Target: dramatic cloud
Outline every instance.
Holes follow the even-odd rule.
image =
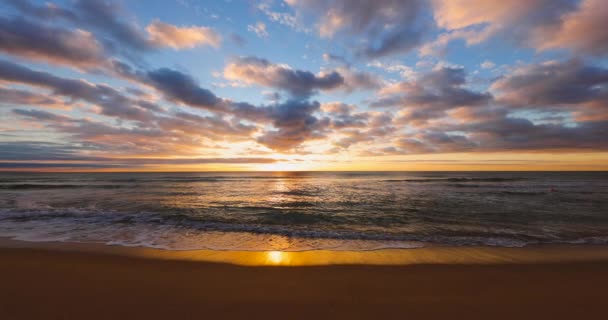
[[[308,102],[295,100],[291,100],[282,104],[276,105],[268,108],[269,117],[273,119],[273,125],[277,130],[268,131],[257,139],[258,142],[272,149],[284,151],[291,150],[307,140],[323,137],[323,131],[330,123],[329,119],[319,119],[312,114],[320,110],[320,104],[317,102]]]
[[[12,89],[4,88],[0,87],[0,105],[34,105],[38,106],[61,107],[65,106],[64,102],[52,96],[49,96],[45,94],[41,94],[19,89]]]
[[[418,122],[421,124],[427,120],[433,118],[442,117],[446,110],[452,109],[457,107],[472,106],[481,106],[487,104],[492,98],[489,93],[484,93],[476,92],[465,87],[466,83],[466,75],[463,68],[441,67],[419,77],[412,81],[399,82],[388,86],[384,88],[380,91],[381,97],[377,100],[372,102],[371,106],[378,107],[397,107],[401,108],[404,117],[413,123]]]
[[[144,73],[131,73],[131,76],[163,93],[167,99],[187,106],[230,115],[258,123],[269,123],[275,128],[267,131],[257,138],[257,142],[275,150],[290,150],[297,147],[306,140],[313,139],[321,136],[323,129],[329,125],[329,119],[318,119],[312,114],[320,110],[320,104],[299,99],[289,100],[284,103],[267,106],[256,106],[243,102],[236,102],[218,97],[209,90],[201,87],[191,76],[175,70],[165,68]],[[267,77],[268,85],[275,85],[288,91],[299,97],[306,97],[305,93],[309,94],[314,87],[325,87],[326,79],[317,77],[310,73],[294,71],[290,69],[281,69],[276,75],[284,77],[284,85]],[[177,128],[180,123],[173,119],[160,122],[165,124],[172,123],[173,128]],[[271,68],[275,66],[264,60],[258,59],[253,59],[254,62],[259,62]],[[254,131],[254,127],[245,127],[250,132]],[[285,75],[281,72],[294,73]],[[284,88],[285,84],[290,85]]]
[[[125,119],[140,121],[146,121],[152,119],[152,114],[146,108],[150,103],[143,104],[124,95],[115,89],[106,85],[98,85],[82,80],[69,79],[56,76],[49,73],[31,70],[23,66],[6,61],[0,60],[0,80],[15,82],[52,90],[55,95],[64,96],[73,99],[86,101],[95,105],[101,107],[101,113],[108,116],[113,116]]]
[[[110,0],[74,0],[57,2],[4,0],[0,22],[0,167],[8,169],[98,169],[166,167],[177,165],[232,164],[241,168],[256,169],[239,164],[283,162],[296,156],[312,167],[325,160],[344,161],[359,167],[357,161],[377,161],[375,157],[433,153],[520,152],[604,153],[608,151],[608,71],[606,62],[608,7],[600,0],[377,0],[373,1],[319,0],[264,1],[253,5],[230,0],[209,6],[191,6],[191,15],[160,2],[153,11],[148,4]],[[199,47],[213,47],[209,50],[180,51]],[[266,159],[251,155],[273,155]]]
[[[355,112],[359,109],[356,105],[351,105],[339,102],[333,102],[331,103],[326,103],[321,106],[323,112],[332,118],[332,127],[337,129],[350,128],[361,128],[367,126],[370,115],[366,112]]]
[[[161,22],[161,21],[156,20],[146,28],[150,36],[151,41],[160,47],[165,46],[171,47],[175,49],[190,48],[201,45],[207,45],[215,47],[220,46],[221,38],[213,29],[206,27],[198,27],[194,26],[190,27],[179,27]]]
[[[181,27],[165,23],[158,20],[153,21],[145,30],[133,22],[119,3],[114,1],[94,0],[79,0],[75,1],[72,8],[62,8],[55,5],[37,6],[31,4],[26,0],[10,0],[9,3],[26,16],[39,19],[63,20],[88,31],[87,36],[92,37],[90,32],[94,32],[107,51],[117,52],[134,59],[133,54],[128,51],[133,50],[140,53],[166,47],[177,49],[191,48],[202,45],[219,46],[222,37],[211,28],[199,26]],[[70,44],[77,52],[87,48],[78,48],[82,39],[74,39],[74,34],[70,37],[75,41],[67,41],[68,35],[53,35],[46,41],[52,43],[57,38]],[[26,32],[33,24],[16,27],[17,32]],[[27,40],[26,44],[32,45],[36,43]],[[43,28],[35,25],[34,30]],[[90,38],[89,42],[97,40]],[[41,34],[41,38],[45,35]]]
[[[25,168],[29,169],[36,168],[101,168],[140,167],[146,165],[174,165],[219,164],[269,163],[277,162],[271,158],[184,158],[178,159],[156,158],[110,158],[82,155],[81,152],[88,150],[81,146],[68,145],[64,144],[30,141],[21,141],[19,142],[0,142],[0,148],[4,151],[0,156],[0,168]],[[42,163],[38,161],[59,161],[57,160],[72,161],[76,163],[64,163],[50,162]]]
[[[89,26],[102,33],[107,35],[112,39],[120,44],[139,51],[148,50],[154,46],[148,39],[145,33],[135,24],[124,18],[125,13],[123,8],[117,2],[100,0],[77,0],[74,6],[79,23]],[[121,50],[119,47],[114,49]]]
[[[448,31],[439,36],[434,43],[426,44],[421,51],[423,55],[438,53],[443,53],[446,45],[453,39],[464,39],[470,45],[481,43],[492,36],[500,36],[525,46],[532,47],[539,50],[556,49],[569,49],[575,52],[596,55],[602,55],[608,53],[607,37],[604,31],[608,26],[608,10],[602,0],[584,0],[580,1],[566,0],[522,0],[502,1],[480,0],[434,0],[434,13],[435,19],[439,26]]]
[[[334,89],[344,84],[344,79],[339,73],[335,72],[315,74],[307,71],[295,70],[286,65],[280,64],[273,64],[267,60],[255,57],[243,57],[234,59],[224,70],[224,78],[231,80],[235,80],[244,82],[248,84],[255,84],[287,91],[292,95],[298,97],[306,97],[312,95],[315,90],[329,90]]]
[[[341,67],[336,70],[344,79],[343,87],[347,92],[351,92],[357,90],[368,90],[379,89],[386,83],[382,78],[375,74],[367,72],[359,71],[350,67]]]
[[[44,25],[39,25],[20,18],[11,19],[0,17],[0,51],[14,55],[47,62],[71,66],[76,66],[80,68],[92,68],[99,67],[105,58],[104,50],[102,46],[91,33],[78,29],[70,30]]]
[[[222,107],[220,104],[221,100],[210,91],[200,87],[194,79],[188,75],[168,68],[164,68],[148,72],[144,81],[147,80],[157,89],[161,91],[170,100],[183,103],[191,106],[205,109],[216,110]]]
[[[562,16],[560,25],[557,27],[544,33],[537,41],[538,45],[540,49],[570,48],[577,53],[587,53],[598,56],[604,55],[608,54],[608,33],[605,31],[608,27],[608,7],[605,1],[601,0],[584,0],[578,10],[569,13]]]
[[[333,37],[337,35],[344,35],[352,37],[359,37],[364,36],[367,41],[358,47],[359,54],[369,57],[377,57],[406,52],[418,46],[422,41],[425,30],[425,24],[423,12],[426,3],[421,0],[387,0],[365,1],[334,0],[330,1],[318,0],[286,0],[288,4],[295,8],[311,15],[320,17],[318,23],[319,34],[323,37]]]
[[[585,64],[579,60],[559,61],[551,61],[539,64],[527,65],[516,68],[513,72],[498,80],[492,86],[492,90],[496,93],[500,102],[512,106],[526,108],[566,108],[577,113],[578,117],[587,118],[591,112],[591,119],[608,119],[608,69]]]

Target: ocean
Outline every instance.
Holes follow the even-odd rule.
[[[150,247],[171,250],[274,250],[291,251],[314,250],[369,250],[389,248],[413,248],[429,246],[493,246],[516,247],[541,244],[608,244],[608,172],[245,172],[209,173],[0,173],[0,236],[27,241],[62,241]]]

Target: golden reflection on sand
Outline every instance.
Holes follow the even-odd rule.
[[[291,267],[302,266],[335,265],[401,265],[424,264],[482,264],[511,263],[546,263],[588,261],[608,261],[608,246],[578,246],[574,245],[534,246],[523,248],[461,247],[432,247],[413,249],[391,249],[368,251],[329,251],[325,250],[303,251],[286,251],[282,250],[264,251],[218,251],[208,250],[172,251],[144,248],[134,248],[102,245],[98,244],[64,243],[53,242],[49,243],[38,243],[26,242],[4,239],[0,237],[0,247],[13,248],[36,248],[83,252],[96,252],[148,258],[172,260],[183,260],[225,263],[247,266],[287,266]]]
[[[270,251],[266,253],[267,257],[268,264],[273,265],[280,265],[286,262],[286,255],[284,252],[278,251]]]
[[[321,250],[296,252],[292,251],[213,251],[203,250],[175,252],[150,249],[139,249],[137,255],[154,258],[190,260],[225,263],[247,266],[286,266],[290,267],[328,265],[401,265],[424,264],[485,264],[508,263],[529,263],[608,260],[608,251],[605,246],[591,247],[563,246],[549,246],[545,247],[517,248],[488,248],[470,247],[466,248],[450,247],[411,249],[394,249],[370,251],[331,251]]]

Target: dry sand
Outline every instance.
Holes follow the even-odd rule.
[[[605,259],[566,262],[458,264],[425,264],[381,266],[377,265],[337,265],[286,267],[282,266],[241,266],[228,264],[131,256],[106,252],[87,252],[46,248],[0,248],[0,319],[312,319],[608,319],[608,263]],[[527,249],[519,249],[524,255]]]

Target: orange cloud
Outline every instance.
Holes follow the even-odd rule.
[[[577,11],[573,12],[562,17],[562,24],[558,31],[549,36],[543,37],[539,44],[539,49],[571,48],[575,51],[580,52],[586,52],[597,55],[608,52],[608,33],[605,28],[605,22],[608,18],[608,7],[605,1],[601,0],[585,0]]]
[[[150,36],[152,42],[159,46],[164,46],[176,49],[191,48],[198,46],[207,46],[218,47],[221,43],[221,36],[215,32],[212,28],[195,26],[187,27],[179,27],[156,20],[149,24],[146,29]]]

